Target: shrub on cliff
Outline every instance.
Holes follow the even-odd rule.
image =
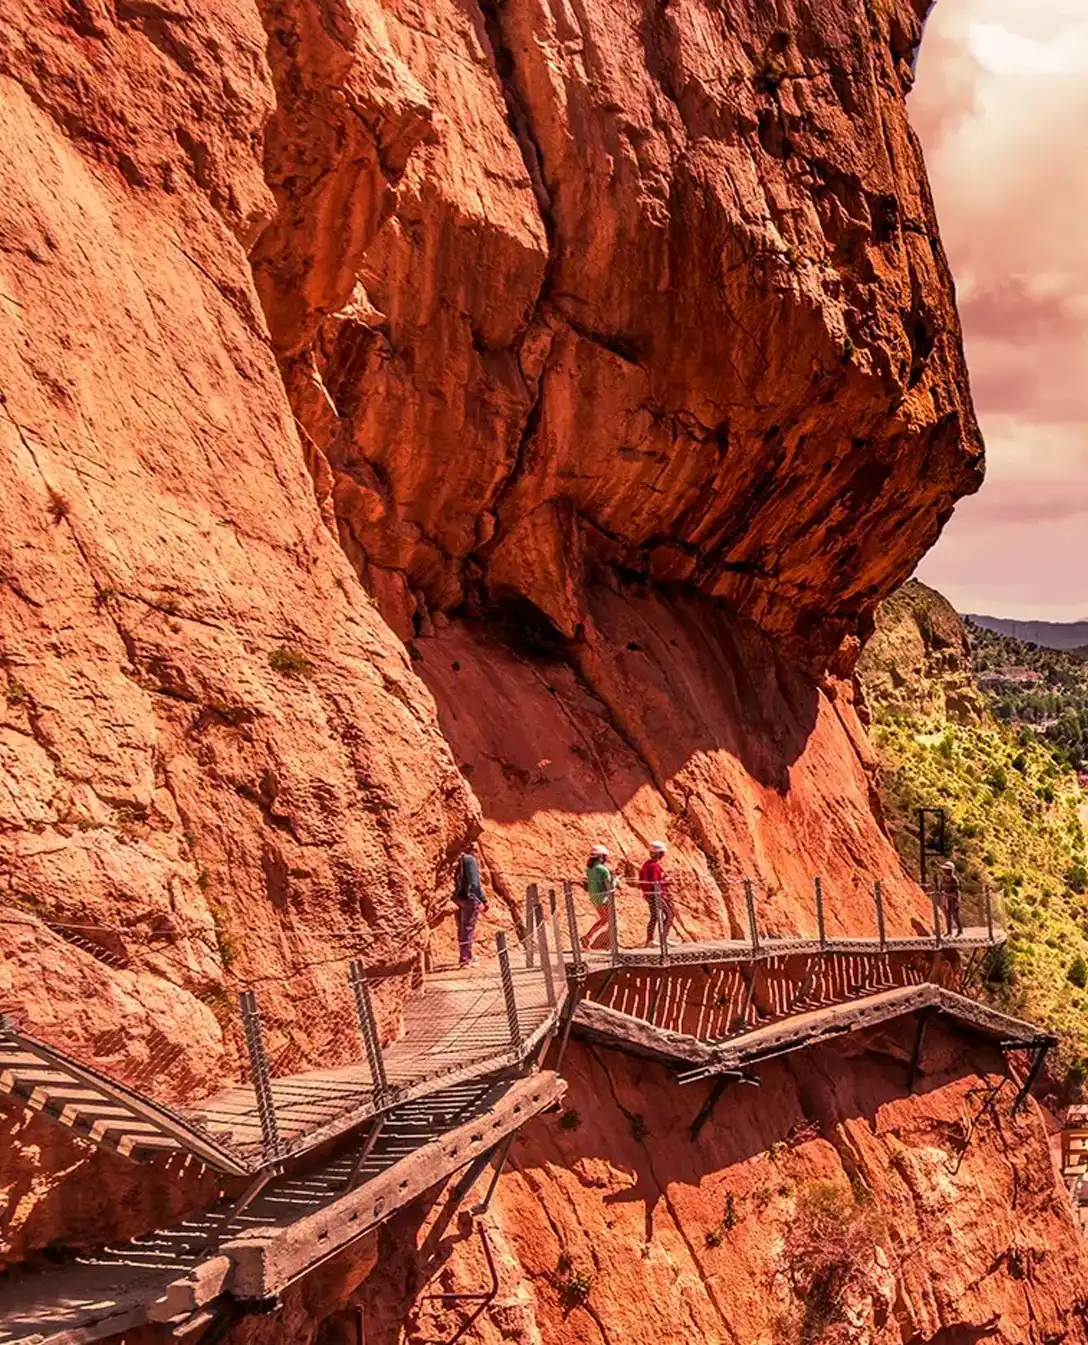
[[[781,1337],[796,1341],[798,1345],[817,1345],[835,1324],[844,1320],[851,1305],[852,1287],[858,1287],[860,1297],[869,1297],[864,1285],[867,1270],[875,1261],[877,1245],[885,1229],[864,1187],[861,1200],[853,1188],[831,1180],[815,1179],[801,1184],[797,1189],[795,1213],[787,1231],[783,1249],[786,1273],[800,1308],[791,1321],[782,1323]]]

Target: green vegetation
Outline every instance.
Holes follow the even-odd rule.
[[[895,597],[894,626],[919,630],[926,646],[926,680],[913,710],[911,678],[894,687],[878,666],[864,681],[873,717],[871,736],[882,764],[882,794],[888,825],[910,873],[918,874],[917,808],[945,808],[948,852],[956,860],[967,904],[986,887],[1004,901],[1009,935],[1005,952],[990,964],[984,991],[998,1006],[1046,1026],[1061,1038],[1054,1067],[1073,1086],[1088,1075],[1088,862],[1084,837],[1088,806],[1070,764],[1068,747],[1047,737],[1046,725],[1027,722],[1020,715],[1034,712],[1002,679],[998,686],[986,679],[993,669],[1025,668],[1033,658],[1055,687],[1077,662],[1072,656],[1022,645],[970,628],[969,639],[984,692],[963,723],[938,713],[942,647],[926,628],[935,596],[914,584]],[[963,671],[958,661],[945,658],[949,688],[954,686],[955,704],[964,704]],[[885,638],[897,639],[897,630],[885,628]],[[956,649],[948,631],[942,645]],[[953,704],[951,691],[942,700]]]
[[[314,669],[312,662],[304,655],[298,651],[285,646],[280,646],[270,652],[268,661],[271,668],[282,675],[294,678],[308,678],[313,675]]]
[[[778,1338],[808,1345],[830,1338],[830,1334],[845,1318],[847,1294],[851,1276],[875,1258],[877,1246],[886,1231],[871,1199],[858,1203],[851,1188],[829,1180],[813,1179],[798,1187],[795,1214],[787,1229],[784,1247],[784,1266],[801,1309],[798,1318],[779,1323]]]
[[[50,488],[48,492],[49,502],[49,511],[55,523],[59,524],[70,512],[70,505],[67,499],[60,493]]]
[[[1057,760],[1079,770],[1088,760],[1088,662],[1075,652],[1054,650],[993,633],[969,621],[965,623],[969,639],[975,676],[987,695],[994,716],[1004,722],[1029,728],[1047,743]]]

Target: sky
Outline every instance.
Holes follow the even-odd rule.
[[[940,540],[919,566],[918,577],[942,591],[960,611],[1057,621],[1088,619],[1088,0],[937,0],[926,27],[908,111],[924,147],[942,235],[955,278],[974,397],[987,448],[987,479],[979,494],[960,503]]]

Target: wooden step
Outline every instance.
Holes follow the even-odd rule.
[[[116,1146],[119,1153],[126,1157],[136,1153],[153,1150],[159,1152],[180,1150],[182,1146],[178,1141],[169,1136],[161,1134],[155,1135],[145,1135],[125,1134]]]

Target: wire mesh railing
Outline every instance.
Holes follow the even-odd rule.
[[[237,1038],[238,1052],[220,1057],[234,1080],[210,1094],[191,1070],[188,1090],[174,1075],[190,1044],[151,1029],[146,1050],[134,1050],[123,1025],[102,1032],[73,1032],[60,1020],[25,1023],[25,1033],[70,1060],[164,1108],[199,1135],[252,1166],[282,1161],[412,1098],[525,1061],[546,1038],[565,1005],[567,982],[558,912],[543,906],[528,936],[498,935],[494,956],[472,967],[424,976],[418,968],[377,974],[367,969],[356,948],[322,960],[321,980],[289,987],[259,978],[241,987],[237,998],[212,990],[216,1016],[225,1038]],[[193,997],[182,995],[179,1000],[199,1009]],[[312,992],[301,1005],[298,993],[309,987]]]
[[[905,921],[900,905],[890,912],[883,881],[876,880],[866,889],[852,888],[846,902],[817,875],[804,893],[784,893],[757,879],[740,877],[718,880],[729,896],[717,913],[705,899],[698,902],[698,923],[691,919],[692,885],[671,881],[661,884],[617,883],[603,905],[593,905],[594,920],[586,926],[584,912],[591,901],[584,881],[568,879],[528,885],[523,927],[531,929],[530,911],[544,886],[551,900],[571,907],[570,927],[580,926],[585,931],[563,943],[568,966],[581,960],[592,967],[710,962],[805,949],[912,949],[992,946],[1005,940],[1005,913],[1000,894],[991,888],[962,894],[956,907],[941,892],[930,892],[930,910],[923,919],[915,909]]]

